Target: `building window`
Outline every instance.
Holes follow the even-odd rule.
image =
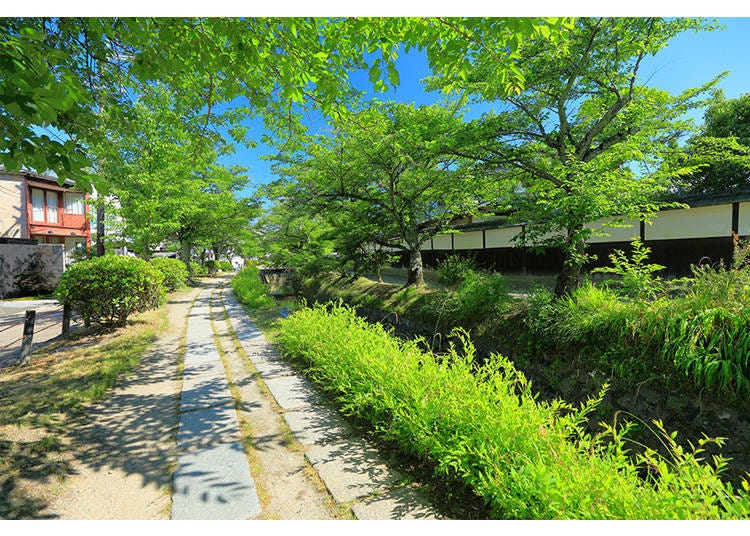
[[[64,196],[64,208],[65,214],[84,215],[84,198],[83,194],[69,192],[65,192],[63,198]]]
[[[46,201],[47,223],[58,223],[58,193],[53,191],[46,191]]]
[[[45,221],[44,200],[44,191],[37,189],[32,189],[32,217],[34,221]]]

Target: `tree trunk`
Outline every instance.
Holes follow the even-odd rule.
[[[190,255],[192,247],[190,243],[186,241],[180,241],[180,251],[179,253],[180,259],[186,266],[188,270],[188,274],[192,276],[192,272],[190,262]]]
[[[414,250],[409,252],[410,256],[408,276],[406,286],[414,285],[416,286],[420,286],[424,284],[423,266],[421,252],[420,248],[418,247]]]
[[[383,282],[381,270],[378,266],[378,268],[376,268],[376,272],[377,282],[379,283],[383,283]]]
[[[579,277],[585,261],[585,251],[586,243],[580,238],[579,227],[569,231],[566,246],[564,250],[565,257],[563,263],[563,268],[561,273],[556,280],[555,294],[558,298],[568,294],[579,286]]]

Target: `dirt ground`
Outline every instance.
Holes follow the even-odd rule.
[[[73,473],[58,486],[42,516],[57,519],[169,519],[171,503],[170,488],[175,455],[175,446],[181,385],[179,366],[180,347],[183,340],[187,313],[200,288],[192,288],[174,296],[167,306],[169,326],[159,337],[141,363],[107,398],[91,407],[87,421],[70,439],[74,458],[71,463]]]
[[[169,324],[138,367],[104,399],[91,407],[84,425],[64,440],[72,453],[66,478],[60,483],[48,482],[39,489],[27,490],[47,505],[39,513],[38,518],[69,520],[164,520],[170,518],[172,476],[176,466],[176,438],[179,421],[182,352],[187,316],[194,299],[202,289],[193,288],[174,297],[167,306]],[[263,507],[259,519],[293,519],[310,520],[351,518],[349,510],[337,507],[317,475],[305,461],[303,451],[286,427],[278,409],[264,390],[257,374],[238,348],[224,319],[224,310],[217,290],[212,301],[212,316],[219,346],[237,408],[243,442]],[[203,286],[224,286],[227,279],[203,280]]]

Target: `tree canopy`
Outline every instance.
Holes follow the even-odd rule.
[[[165,85],[187,113],[182,118],[198,127],[199,134],[229,132],[228,145],[246,139],[242,119],[261,114],[269,129],[268,138],[292,139],[304,128],[299,119],[302,106],[314,106],[328,116],[350,103],[356,94],[348,83],[350,72],[368,68],[373,83],[380,89],[399,82],[395,61],[402,43],[426,50],[435,68],[462,76],[469,70],[476,50],[484,45],[471,30],[492,27],[508,46],[508,66],[498,70],[500,79],[518,79],[511,53],[525,37],[542,31],[551,38],[562,33],[564,19],[548,19],[327,18],[45,18],[0,18],[0,116],[4,134],[0,141],[0,163],[12,171],[24,167],[76,180],[79,186],[89,189],[99,178],[89,167],[96,159],[89,144],[103,133],[93,117],[101,107],[127,107],[137,97],[139,84],[155,82]],[[106,182],[98,183],[98,190],[106,189]]]
[[[558,280],[557,293],[561,294],[577,285],[578,275],[587,258],[586,241],[594,231],[587,224],[601,218],[643,217],[656,210],[655,194],[666,188],[666,175],[655,172],[676,140],[691,124],[681,118],[687,110],[702,105],[701,98],[717,81],[710,81],[702,87],[688,90],[677,96],[643,84],[640,70],[644,59],[664,47],[671,38],[683,31],[708,27],[704,22],[696,19],[612,18],[585,18],[577,20],[563,48],[550,50],[544,40],[532,39],[521,45],[517,53],[524,67],[525,85],[521,93],[504,97],[504,108],[470,123],[456,139],[452,152],[483,164],[487,174],[514,187],[515,220],[534,223],[519,237],[522,242],[562,248],[565,258],[562,274]],[[489,64],[486,69],[476,69],[465,85],[466,91],[480,101],[493,94],[487,87],[492,74]],[[437,76],[431,83],[436,86],[451,85],[452,81]]]
[[[372,102],[358,113],[335,125],[334,136],[318,135],[307,144],[306,150],[295,155],[289,164],[278,167],[279,172],[293,180],[287,183],[287,201],[302,209],[331,215],[329,223],[372,230],[369,234],[357,233],[364,244],[374,243],[404,253],[409,259],[409,283],[423,283],[421,247],[431,237],[447,228],[450,221],[458,215],[476,208],[482,197],[482,183],[470,174],[469,170],[459,165],[459,159],[443,152],[443,148],[460,124],[460,118],[449,110],[436,106],[414,106],[390,102],[384,103]]]
[[[682,151],[678,152],[671,163],[672,167],[679,166],[691,166],[697,168],[692,172],[679,178],[675,185],[681,192],[694,193],[703,193],[750,185],[750,93],[746,93],[735,99],[726,99],[722,92],[717,92],[715,97],[706,110],[704,117],[704,123],[699,133],[688,140]]]

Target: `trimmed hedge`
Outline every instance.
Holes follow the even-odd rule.
[[[185,286],[189,275],[186,265],[181,260],[172,258],[154,258],[149,261],[151,265],[158,269],[164,277],[163,284],[167,292],[173,292]]]
[[[71,265],[63,274],[56,290],[56,297],[60,302],[69,304],[73,310],[81,315],[87,325],[92,321],[119,326],[124,325],[131,314],[158,307],[164,300],[163,274],[148,262],[138,258],[114,255],[105,256],[77,262]]]
[[[672,458],[663,458],[650,449],[636,457],[635,463],[627,456],[625,431],[610,426],[594,437],[585,431],[584,422],[603,395],[577,409],[561,401],[537,402],[525,377],[505,357],[494,355],[478,369],[474,363],[473,348],[466,335],[458,335],[465,354],[460,356],[455,349],[442,357],[423,352],[416,342],[400,342],[378,325],[369,325],[351,309],[337,304],[300,310],[282,323],[278,340],[286,356],[302,361],[314,382],[337,399],[343,412],[371,423],[376,434],[398,445],[404,453],[434,465],[435,472],[465,484],[486,502],[494,519],[744,519],[750,516],[750,484],[737,491],[718,477],[727,462],[715,457],[713,467],[699,458],[707,439],[700,442],[693,453],[682,450],[659,424],[655,423]]]

